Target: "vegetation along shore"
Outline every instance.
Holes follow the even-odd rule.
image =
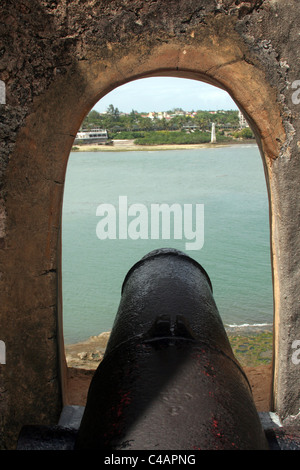
[[[235,356],[242,366],[256,366],[265,365],[271,363],[272,357],[272,344],[273,338],[272,331],[260,329],[256,332],[252,331],[244,331],[238,335],[236,332],[228,333],[229,340],[231,344]],[[104,355],[110,332],[105,332],[91,337],[85,341],[65,346],[67,363],[69,367],[76,367],[88,369],[95,369],[101,361]]]
[[[181,149],[205,147],[212,145],[231,145],[237,143],[255,143],[255,136],[241,113],[237,110],[223,111],[185,111],[179,109],[163,112],[139,113],[133,110],[128,114],[121,112],[111,104],[104,114],[93,110],[87,115],[82,124],[80,132],[88,132],[98,129],[104,129],[107,134],[107,139],[97,142],[92,142],[76,139],[72,151],[108,151]],[[212,143],[212,129],[213,125],[215,138]]]

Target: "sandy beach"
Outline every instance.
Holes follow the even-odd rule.
[[[79,145],[77,144],[72,147],[72,152],[104,152],[138,151],[150,151],[173,150],[199,149],[204,148],[215,148],[234,145],[239,145],[248,144],[257,145],[253,139],[251,140],[237,140],[228,142],[216,143],[192,144],[185,144],[177,145],[179,144],[169,145],[135,145],[133,140],[114,140],[113,145],[95,144],[91,144]]]

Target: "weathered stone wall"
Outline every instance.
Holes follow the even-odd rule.
[[[247,116],[254,129],[262,154],[270,200],[275,311],[274,380],[273,391],[274,407],[282,418],[299,412],[299,365],[292,361],[293,342],[300,339],[299,303],[300,299],[300,188],[299,184],[300,166],[299,155],[300,137],[298,83],[300,79],[299,47],[300,5],[297,0],[147,0],[143,1],[127,0],[2,0],[0,4],[0,78],[5,84],[6,94],[5,104],[0,104],[0,338],[6,344],[6,364],[0,364],[0,448],[14,448],[19,431],[24,424],[56,424],[65,397],[60,288],[60,232],[61,210],[66,165],[74,137],[85,115],[100,98],[117,86],[137,78],[159,75],[186,77],[206,81],[226,89]]]

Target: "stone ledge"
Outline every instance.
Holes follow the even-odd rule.
[[[85,407],[74,405],[67,405],[63,409],[57,426],[24,426],[20,434],[18,442],[17,450],[74,450],[75,443],[77,434],[84,411]],[[277,414],[272,412],[260,412],[259,416],[271,450],[300,450],[300,427],[283,426]]]

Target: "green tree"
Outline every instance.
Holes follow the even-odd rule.
[[[117,121],[119,119],[120,115],[120,113],[118,109],[113,106],[113,104],[110,104],[107,109],[107,114],[110,116],[113,121]]]
[[[252,131],[249,127],[247,127],[233,134],[235,138],[250,139],[254,138],[254,135]]]

